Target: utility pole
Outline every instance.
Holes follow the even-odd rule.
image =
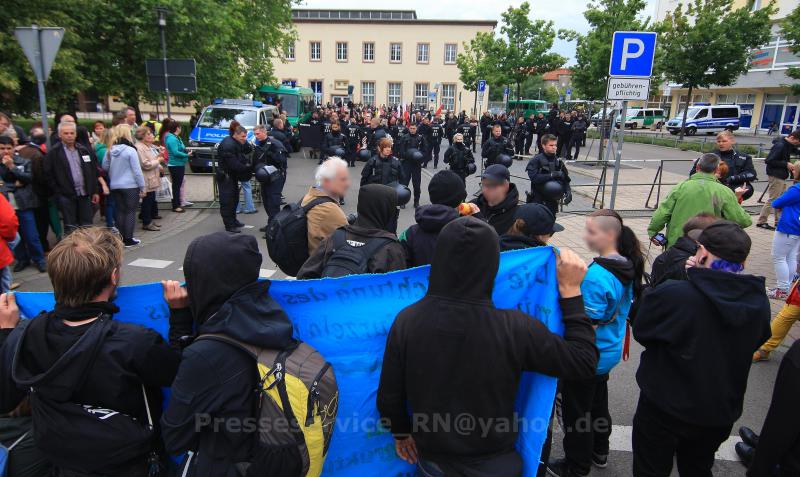
[[[166,7],[155,7],[158,15],[158,27],[159,25],[162,53],[164,84],[166,99],[166,106],[167,116],[171,118],[171,100],[169,84],[169,78],[167,70],[167,55],[165,35],[166,19],[168,11]]]

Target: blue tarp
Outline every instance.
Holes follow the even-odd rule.
[[[429,266],[380,275],[366,275],[310,281],[273,280],[269,293],[281,304],[293,322],[296,336],[314,347],[333,365],[339,386],[340,395],[338,416],[323,475],[339,477],[412,475],[413,468],[396,457],[392,437],[377,426],[376,396],[387,334],[397,313],[422,298],[427,291]],[[551,331],[563,334],[555,271],[555,258],[552,247],[541,247],[502,254],[500,269],[497,275],[493,298],[497,308],[517,308],[544,322]],[[525,373],[516,401],[518,411],[520,436],[517,445],[525,463],[525,475],[535,475],[549,420],[556,386],[556,379],[535,373]],[[115,303],[122,309],[115,319],[154,328],[166,338],[168,329],[168,309],[163,299],[160,283],[120,287]],[[31,317],[54,306],[52,293],[17,293],[18,302],[24,316]]]

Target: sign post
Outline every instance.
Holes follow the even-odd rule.
[[[619,31],[614,32],[609,67],[609,78],[606,96],[606,100],[613,99],[622,100],[620,119],[620,127],[609,207],[614,210],[623,150],[625,122],[629,100],[647,100],[649,90],[650,78],[652,74],[657,34],[653,32],[640,32]],[[612,118],[611,127],[615,127]]]
[[[478,107],[478,102],[483,103],[485,90],[486,90],[486,80],[481,79],[477,81],[477,85],[475,98],[475,102],[473,110],[473,114],[479,114]]]
[[[15,35],[29,62],[36,76],[42,125],[48,150],[50,146],[50,135],[48,129],[47,110],[45,90],[45,84],[51,71],[53,63],[59,49],[64,33],[64,29],[57,27],[40,27],[35,24],[30,27],[19,27],[15,29]]]

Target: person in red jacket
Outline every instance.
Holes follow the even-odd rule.
[[[9,243],[16,240],[19,224],[17,216],[13,207],[9,202],[4,195],[0,194],[0,293],[7,293],[10,289],[12,281],[12,277],[10,265],[14,262],[14,257]]]

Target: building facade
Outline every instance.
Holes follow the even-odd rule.
[[[552,86],[558,90],[560,95],[565,94],[566,89],[570,89],[572,84],[572,71],[568,68],[560,68],[543,74],[542,79],[546,87]]]
[[[281,61],[275,61],[275,76],[281,83],[290,83],[311,88],[321,103],[336,103],[351,101],[368,105],[394,107],[399,104],[411,104],[424,108],[474,112],[478,97],[460,82],[456,59],[465,42],[469,42],[478,32],[492,32],[496,25],[496,21],[419,19],[413,10],[322,10],[298,9],[292,12],[298,39]],[[488,90],[477,109],[485,110],[488,102]]]

